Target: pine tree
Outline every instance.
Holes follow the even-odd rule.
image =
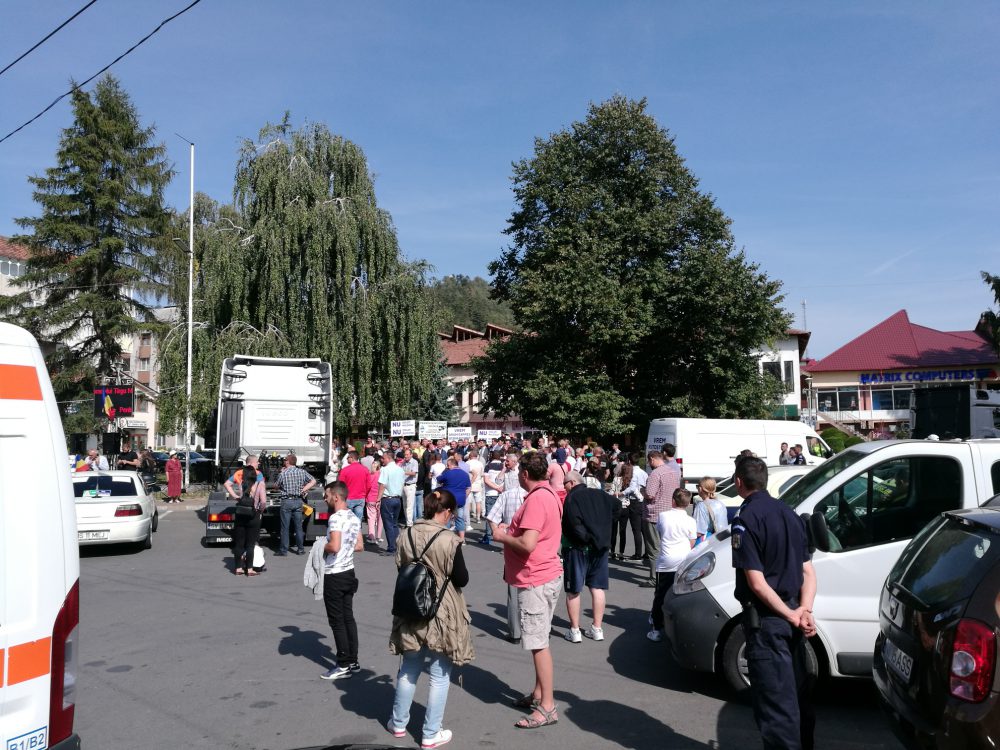
[[[165,291],[160,254],[170,214],[164,207],[163,192],[173,174],[164,158],[165,146],[155,143],[155,128],[142,126],[137,111],[117,80],[109,75],[101,79],[90,94],[78,88],[72,95],[74,124],[62,132],[54,166],[42,176],[29,176],[42,215],[17,219],[18,224],[32,233],[13,238],[31,249],[26,274],[13,282],[24,290],[0,299],[0,310],[7,318],[31,330],[37,337],[56,345],[48,362],[59,402],[86,399],[97,374],[107,375],[121,358],[123,338],[154,326],[155,320],[148,302]],[[91,411],[87,407],[80,412],[80,418]]]
[[[194,376],[196,423],[202,426],[208,404],[215,398],[222,359],[245,349],[245,337],[236,342],[219,334],[238,330],[259,332],[257,353],[275,356],[318,357],[332,363],[336,430],[347,433],[353,426],[383,425],[393,418],[408,418],[430,390],[438,349],[425,288],[425,266],[403,260],[389,214],[377,205],[373,183],[362,149],[318,124],[292,130],[286,118],[282,124],[263,128],[258,142],[245,141],[237,167],[233,213],[196,227],[197,298],[194,316],[202,333],[197,338],[195,359],[203,363]],[[161,384],[183,384],[176,348],[183,336],[173,336],[161,370]]]

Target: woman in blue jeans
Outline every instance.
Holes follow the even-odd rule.
[[[420,557],[433,573],[436,582],[440,605],[434,617],[428,620],[409,620],[394,616],[389,652],[401,655],[392,713],[387,728],[394,737],[402,738],[406,736],[417,679],[429,660],[430,685],[420,747],[426,750],[442,746],[452,739],[452,731],[442,727],[452,666],[465,664],[474,658],[470,627],[471,620],[461,589],[468,584],[469,577],[462,553],[462,545],[456,534],[445,528],[457,511],[454,497],[448,490],[437,490],[424,497],[424,517],[400,535],[396,559],[399,568]]]

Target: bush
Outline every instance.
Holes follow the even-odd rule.
[[[863,438],[855,435],[847,438],[844,442],[845,447],[849,447],[865,442]]]

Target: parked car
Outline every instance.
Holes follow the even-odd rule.
[[[192,481],[199,482],[206,482],[211,481],[214,471],[214,461],[206,457],[195,451],[191,451],[191,468],[190,472]],[[164,473],[167,460],[169,459],[169,452],[154,452],[153,456],[157,464],[158,472]],[[183,470],[185,462],[185,453],[178,451],[178,456]]]
[[[91,472],[76,474],[72,477],[77,521],[78,542],[82,545],[123,543],[136,544],[145,549],[151,548],[152,533],[156,531],[158,524],[158,513],[154,499],[146,491],[139,475],[132,471],[116,470],[104,472]]]
[[[883,705],[900,740],[909,748],[931,748],[994,749],[1000,736],[1000,707],[997,680],[997,645],[1000,623],[997,593],[1000,589],[1000,508],[983,508],[948,512],[932,522],[907,546],[885,581],[879,605],[880,631],[874,648],[873,675]]]
[[[768,467],[768,476],[767,491],[772,497],[780,498],[783,493],[789,489],[802,477],[811,471],[815,467],[808,465],[780,465]],[[739,495],[734,483],[730,479],[719,484],[716,493],[726,506],[730,522],[734,518],[743,500]]]

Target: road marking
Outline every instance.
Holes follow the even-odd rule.
[[[160,518],[165,518],[170,515],[173,511],[172,510],[168,510],[161,513],[159,514]]]

